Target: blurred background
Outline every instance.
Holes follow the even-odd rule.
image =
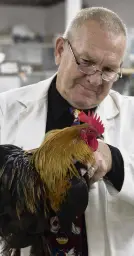
[[[134,1],[132,0],[124,1],[126,0],[49,0],[0,0],[0,92],[34,83],[49,77],[56,72],[56,67],[54,61],[54,50],[55,40],[57,36],[62,34],[70,21],[81,8],[96,6],[101,6],[109,8],[119,14],[128,28],[128,42],[127,51],[123,67],[123,78],[114,84],[114,89],[125,95],[130,95],[134,96]]]

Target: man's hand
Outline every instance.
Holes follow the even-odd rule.
[[[102,140],[98,140],[98,144],[99,143],[97,151],[94,152],[94,154],[96,161],[97,169],[94,174],[92,178],[91,179],[91,184],[92,184],[97,181],[104,177],[107,173],[108,172],[111,170],[112,166],[112,157],[111,152],[107,144],[105,144]]]

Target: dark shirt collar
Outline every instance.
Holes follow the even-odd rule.
[[[51,109],[53,117],[55,120],[59,119],[67,110],[68,112],[70,107],[71,107],[69,103],[62,97],[56,88],[56,78],[55,76],[51,84],[48,94],[48,107]]]

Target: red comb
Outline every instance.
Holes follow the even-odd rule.
[[[90,114],[90,110],[88,113],[88,115],[86,115],[83,111],[79,113],[78,117],[81,122],[86,123],[94,129],[95,129],[98,134],[101,135],[104,133],[104,127],[102,121],[101,121],[99,116],[96,115],[98,114],[93,115],[95,114]]]

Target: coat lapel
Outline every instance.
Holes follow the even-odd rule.
[[[27,150],[32,149],[40,146],[45,136],[45,135],[47,116],[48,91],[52,81],[55,75],[50,78],[37,84],[37,87],[33,87],[35,88],[30,90],[30,99],[34,98],[32,99],[34,100],[28,100],[26,94],[25,97],[18,101],[19,105],[23,106],[20,112],[18,122],[18,127],[15,141],[14,145],[15,144]]]
[[[40,85],[37,84],[37,87],[32,90],[31,88],[31,94],[30,99],[33,95],[33,100],[27,100],[27,96],[21,100],[18,101],[19,105],[21,105],[21,110],[18,119],[18,125],[17,132],[14,144],[19,146],[26,150],[31,149],[38,147],[39,147],[42,142],[45,135],[46,124],[47,118],[47,108],[48,94],[48,90],[51,84],[52,80],[54,76],[49,79],[45,81],[40,83]],[[37,95],[37,98],[34,97]]]
[[[105,242],[104,238],[102,234],[102,229],[104,229],[104,219],[105,213],[103,212],[105,207],[106,206],[102,204],[108,203],[106,201],[106,190],[103,181],[99,181],[94,184],[93,184],[89,193],[89,201],[85,214],[86,229],[87,235],[87,239],[89,251],[89,254],[94,255],[99,255],[100,250],[102,255],[106,254],[102,250],[102,248],[105,248]],[[115,123],[115,119],[116,117],[119,113],[119,109],[110,95],[108,95],[105,99],[100,105],[97,110],[97,114],[100,116],[105,128],[104,137],[104,141],[106,141],[106,143],[112,144],[113,142],[113,138],[115,141],[115,132],[114,132],[116,128]],[[96,248],[96,242],[94,241],[98,241],[98,244]],[[92,247],[89,245],[92,244]]]
[[[38,147],[41,143],[45,135],[46,122],[47,116],[47,98],[43,98],[38,101],[39,102],[33,105],[33,103],[28,103],[27,106],[20,114],[18,122],[18,132],[17,132],[15,144],[25,149],[25,150],[32,149]]]
[[[97,109],[97,113],[100,117],[103,123],[105,128],[104,137],[104,141],[105,141],[110,144],[115,138],[114,134],[115,126],[115,118],[119,113],[119,109],[117,105],[115,103],[111,95],[108,95],[105,99],[99,106]],[[109,135],[110,133],[110,137]]]

